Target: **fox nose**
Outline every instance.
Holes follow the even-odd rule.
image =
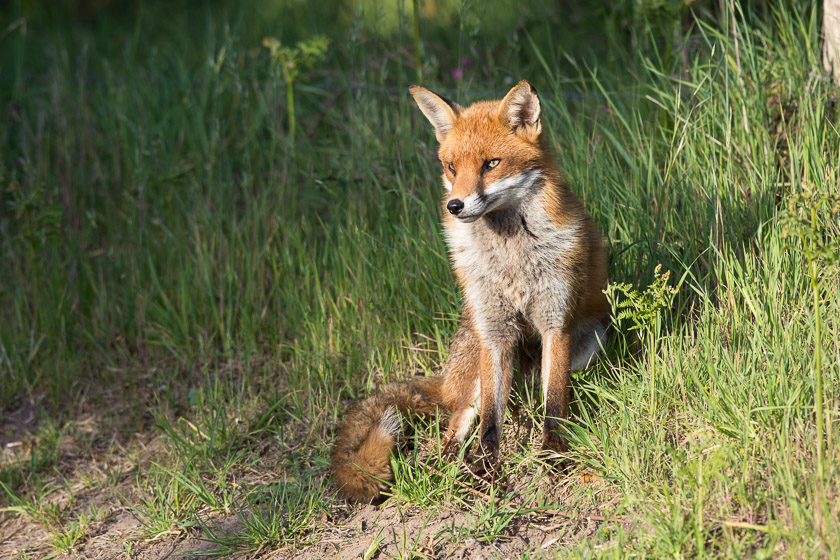
[[[462,200],[458,199],[451,199],[447,204],[447,210],[453,215],[457,215],[464,209],[464,204]]]

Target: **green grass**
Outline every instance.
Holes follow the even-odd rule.
[[[20,3],[0,9],[0,432],[6,447],[0,457],[0,523],[19,515],[51,534],[51,544],[28,555],[78,551],[89,538],[92,516],[108,523],[86,496],[61,506],[53,497],[85,489],[134,514],[140,523],[125,550],[153,546],[152,539],[196,534],[217,546],[216,554],[301,550],[353,517],[328,479],[328,450],[345,404],[388,381],[441,370],[461,302],[438,221],[440,192],[433,134],[405,91],[416,79],[412,6],[379,12],[364,1],[345,11],[328,4],[238,7],[221,1],[212,7],[108,6],[86,19],[69,8]],[[836,193],[840,166],[836,88],[820,73],[819,6],[747,6],[735,14],[699,5],[696,20],[676,3],[613,3],[611,8],[559,9],[548,3],[506,4],[493,12],[473,3],[441,2],[436,16],[420,10],[424,84],[464,103],[501,94],[521,77],[533,80],[543,99],[545,130],[571,185],[601,228],[610,253],[610,279],[645,290],[660,263],[680,291],[637,337],[632,320],[620,322],[606,361],[576,376],[571,473],[550,478],[537,451],[539,400],[526,385],[514,397],[503,478],[487,488],[436,452],[437,422],[420,424],[413,445],[393,459],[399,475],[389,503],[433,526],[436,513],[452,507],[467,514],[467,524],[432,535],[437,543],[502,542],[525,525],[550,518],[569,531],[589,515],[604,518],[595,532],[548,548],[519,551],[523,557],[831,557],[840,554],[837,423],[840,418],[840,271],[835,260],[805,257],[815,244],[840,252],[840,222],[813,201],[819,239],[785,235],[786,201],[802,192]],[[286,86],[271,67],[263,36],[292,45],[320,33],[331,37],[326,60],[296,78],[296,133],[288,135]],[[366,535],[364,556],[423,556],[427,538],[397,525]],[[219,523],[235,518],[234,533]]]

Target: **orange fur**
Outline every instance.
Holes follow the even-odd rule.
[[[337,439],[331,455],[334,476],[344,495],[359,501],[369,501],[378,497],[380,493],[393,478],[390,465],[390,454],[399,442],[401,415],[426,415],[435,411],[437,407],[443,405],[440,388],[443,381],[442,377],[429,378],[416,378],[405,383],[397,383],[385,387],[382,392],[360,402],[348,412],[345,422],[338,432]],[[393,414],[396,421],[396,430],[383,430],[383,419],[388,420],[388,414]]]
[[[502,424],[511,384],[514,358],[518,355],[525,368],[540,353],[546,415],[543,430],[543,447],[556,451],[564,451],[563,423],[569,416],[570,370],[585,367],[596,357],[609,321],[609,305],[601,290],[607,282],[607,261],[597,230],[580,202],[565,185],[549,150],[541,138],[540,102],[534,87],[523,81],[510,90],[503,100],[479,102],[465,108],[416,85],[409,90],[435,129],[445,185],[449,190],[443,202],[444,220],[455,272],[465,297],[462,321],[452,341],[447,364],[440,377],[415,379],[403,384],[395,384],[359,403],[348,414],[332,454],[334,475],[346,496],[363,501],[375,499],[393,477],[388,458],[400,439],[391,413],[426,415],[441,407],[452,411],[444,442],[451,452],[463,442],[480,410],[479,446],[491,462],[498,452]]]

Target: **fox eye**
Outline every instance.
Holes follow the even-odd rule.
[[[452,163],[448,163],[447,165],[447,169],[452,173],[453,177],[456,176],[456,173]]]
[[[499,158],[495,158],[486,162],[484,166],[485,170],[491,170],[498,166],[501,160]]]

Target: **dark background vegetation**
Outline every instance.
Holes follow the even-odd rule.
[[[284,341],[300,326],[285,318],[283,283],[294,282],[294,276],[254,276],[253,263],[224,248],[203,280],[185,256],[195,249],[195,221],[224,239],[241,226],[249,228],[249,242],[276,230],[281,245],[284,233],[334,210],[334,188],[342,192],[342,203],[383,196],[357,183],[372,180],[369,165],[393,166],[393,157],[359,162],[347,149],[365,140],[353,129],[356,101],[365,97],[405,114],[404,89],[416,81],[411,2],[112,2],[5,2],[0,86],[6,103],[2,139],[2,222],[5,280],[2,285],[4,380],[0,401],[6,408],[30,393],[45,394],[54,404],[76,391],[88,391],[91,379],[108,382],[102,365],[118,356],[129,361],[163,352],[191,364],[200,352],[229,351],[259,353]],[[653,56],[664,73],[678,72],[687,61],[683,36],[699,16],[716,26],[720,5],[710,2],[495,2],[433,1],[422,3],[423,82],[461,100],[501,95],[514,80],[528,76],[546,96],[563,95],[573,105],[602,105],[602,93],[584,84],[581,75],[622,72]],[[290,46],[322,33],[332,40],[326,60],[303,72],[295,102],[303,130],[296,153],[286,132],[284,88],[261,45],[263,37],[275,37]],[[387,122],[383,129],[364,128],[384,144],[417,132],[397,130]],[[249,218],[249,212],[276,203],[280,212],[261,214],[268,224]],[[556,73],[547,76],[533,52],[533,45],[547,46],[540,54]],[[768,10],[760,3],[746,5],[748,17]]]

